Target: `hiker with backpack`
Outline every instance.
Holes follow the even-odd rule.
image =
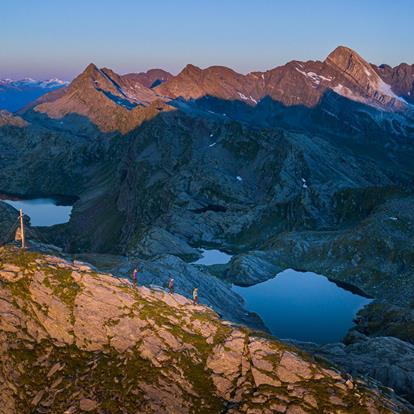
[[[169,280],[168,287],[170,295],[171,294],[175,293],[174,292],[174,278],[171,277]]]
[[[198,294],[198,288],[194,288],[193,293],[193,304],[196,305],[198,304],[198,299],[199,301]]]
[[[138,287],[138,270],[136,267],[133,271],[131,279],[132,279],[132,284],[137,287]]]

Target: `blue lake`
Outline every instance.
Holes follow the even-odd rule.
[[[247,310],[257,313],[262,319],[273,335],[282,339],[291,339],[321,343],[328,343],[341,341],[353,324],[353,320],[358,310],[368,304],[371,300],[339,287],[325,277],[311,272],[300,272],[289,269],[280,273],[274,278],[250,287],[241,287],[233,286],[233,290],[239,294],[245,301],[245,306]]]
[[[205,265],[222,264],[226,264],[231,260],[232,256],[219,250],[213,249],[209,250],[203,249],[201,249],[202,253],[202,257],[193,263],[194,264]]]
[[[48,226],[65,223],[69,221],[72,208],[72,206],[58,205],[56,200],[49,198],[36,198],[38,199],[16,200],[1,199],[6,203],[12,206],[17,210],[22,209],[24,214],[30,217],[30,221],[32,226]]]

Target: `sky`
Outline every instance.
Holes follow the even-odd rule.
[[[217,0],[117,0],[0,0],[0,78],[14,78],[30,77],[41,79],[56,77],[70,81],[91,62],[100,67],[108,67],[121,74],[159,67],[177,74],[188,62],[204,68],[213,65],[226,65],[243,74],[254,70],[266,70],[293,60],[323,60],[337,45],[345,45],[355,50],[371,63],[395,65],[402,62],[414,63],[414,1],[410,0]]]

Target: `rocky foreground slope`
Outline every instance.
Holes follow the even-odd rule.
[[[12,248],[2,248],[0,276],[0,380],[0,413],[78,413],[82,412],[113,413],[371,413],[413,412],[410,407],[351,377],[346,377],[334,369],[317,362],[294,348],[222,322],[210,308],[192,305],[185,297],[146,288],[132,288],[129,283],[106,274],[99,274],[84,264],[29,252],[21,253]]]

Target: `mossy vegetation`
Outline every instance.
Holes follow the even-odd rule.
[[[46,271],[47,277],[44,283],[48,287],[52,290],[54,295],[55,295],[71,309],[73,309],[76,297],[81,288],[79,284],[75,282],[72,276],[72,269],[54,269]]]
[[[150,362],[139,357],[137,353],[122,355],[111,351],[107,353],[82,351],[75,346],[57,347],[49,341],[42,341],[31,350],[24,348],[13,349],[10,354],[16,364],[22,367],[22,371],[19,376],[19,388],[22,392],[22,397],[18,403],[19,413],[24,414],[32,413],[34,408],[31,402],[38,392],[45,391],[44,395],[38,406],[48,406],[49,413],[60,414],[72,406],[78,407],[80,397],[95,399],[101,402],[100,406],[106,413],[118,414],[121,406],[127,412],[135,412],[145,405],[144,393],[139,388],[140,381],[146,384],[157,384],[157,380],[162,374],[153,368]],[[62,367],[54,374],[50,376],[51,368],[54,364],[58,364]],[[56,388],[49,386],[58,379],[60,380]],[[47,359],[43,358],[47,352]]]

